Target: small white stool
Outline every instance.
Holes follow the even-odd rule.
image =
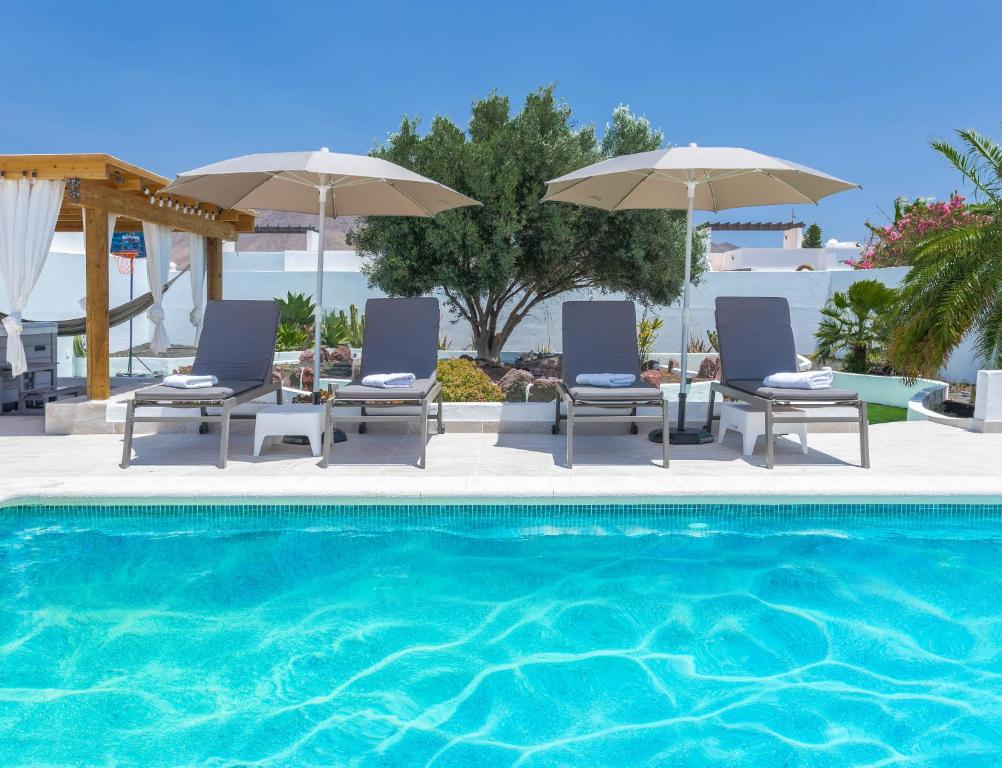
[[[765,435],[765,412],[748,404],[732,403],[723,403],[720,410],[719,429],[716,440],[718,444],[722,442],[728,429],[738,431],[743,437],[743,455],[748,456],[753,454],[758,438]],[[798,434],[801,445],[802,452],[805,456],[808,452],[807,425],[803,423],[795,424],[774,422],[774,434]],[[776,408],[775,413],[803,413],[803,411],[793,408]]]
[[[322,437],[324,429],[326,407],[322,405],[302,404],[270,405],[258,411],[255,420],[254,457],[260,456],[261,449],[266,442],[270,445],[273,437],[282,437],[292,435],[305,435],[309,440],[313,456],[321,456]]]

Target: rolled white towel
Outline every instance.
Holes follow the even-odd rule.
[[[629,374],[597,373],[584,373],[578,375],[575,380],[578,385],[610,388],[621,387],[627,387],[633,384],[636,379],[635,375]]]
[[[763,381],[763,386],[792,389],[804,389],[811,390],[832,388],[832,374],[830,370],[822,371],[788,372],[780,372],[769,375]]]
[[[361,384],[365,386],[379,388],[405,388],[411,386],[415,382],[416,378],[413,373],[390,373],[386,374],[373,374],[366,376],[361,379]]]
[[[163,383],[166,386],[182,389],[193,389],[208,388],[218,384],[217,378],[213,375],[170,374],[164,378]]]

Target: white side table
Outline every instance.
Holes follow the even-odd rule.
[[[738,431],[743,437],[743,455],[748,456],[753,454],[757,439],[765,434],[765,412],[748,404],[734,403],[723,403],[720,410],[719,430],[715,442],[721,443],[728,429]],[[807,427],[805,423],[795,424],[774,422],[774,434],[798,434],[801,445],[802,453],[808,454]],[[777,409],[776,411],[782,413],[803,413],[803,411],[793,408]]]
[[[305,435],[309,440],[313,456],[319,457],[321,453],[326,407],[322,405],[302,404],[268,406],[257,411],[255,422],[254,457],[260,456],[261,449],[266,441],[270,445],[272,438],[293,435]]]

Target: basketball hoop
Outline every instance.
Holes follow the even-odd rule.
[[[134,271],[134,262],[138,254],[136,251],[125,251],[121,252],[116,252],[112,253],[116,260],[116,264],[118,273],[124,275],[131,275]]]

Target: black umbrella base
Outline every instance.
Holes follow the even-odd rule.
[[[305,436],[287,436],[283,438],[283,443],[295,445],[309,445],[309,439]],[[345,442],[347,439],[345,432],[341,429],[335,428],[333,431],[333,437],[332,442],[335,443]]]
[[[695,445],[711,443],[714,439],[713,434],[706,429],[688,427],[683,430],[671,429],[669,435],[669,442],[673,445]],[[649,434],[649,440],[656,443],[661,443],[663,440],[663,429],[654,429]]]

